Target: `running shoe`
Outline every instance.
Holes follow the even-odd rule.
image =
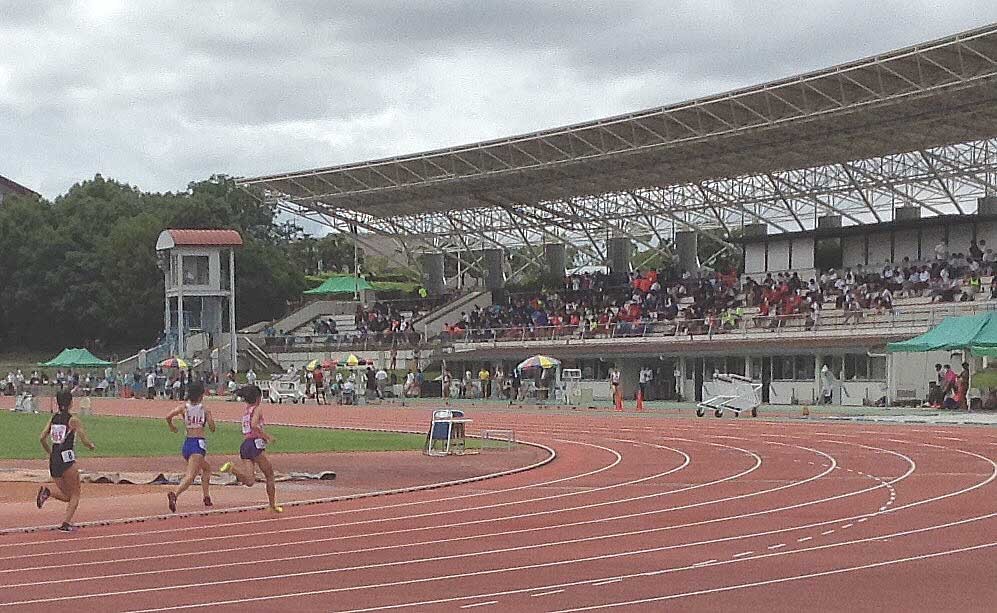
[[[169,508],[171,512],[175,513],[177,509],[177,495],[173,491],[167,493],[168,503]]]
[[[36,497],[36,504],[38,509],[41,509],[43,505],[50,496],[51,494],[49,488],[45,487],[40,487]]]
[[[203,498],[203,503],[205,507],[212,507],[213,505],[211,498],[207,496]]]
[[[75,532],[77,528],[73,525],[67,522],[62,523],[57,529],[64,532]]]
[[[276,505],[269,507],[269,510],[274,513],[278,514],[283,513],[283,507],[279,505]]]
[[[231,462],[225,462],[219,469],[220,472],[225,473],[231,472],[232,468],[233,467]]]

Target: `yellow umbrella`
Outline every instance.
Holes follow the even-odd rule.
[[[313,371],[321,366],[321,362],[317,359],[311,361],[306,364],[305,369],[309,371]]]
[[[346,358],[345,364],[349,367],[353,367],[359,365],[360,360],[355,354],[351,354]]]
[[[544,369],[551,368],[561,365],[560,361],[545,355],[536,355],[521,362],[517,367],[518,369],[523,370],[534,368],[542,368]]]

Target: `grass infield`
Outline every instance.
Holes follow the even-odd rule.
[[[173,420],[181,432],[173,434],[162,419],[114,417],[106,416],[80,416],[89,436],[96,446],[96,451],[90,451],[77,441],[76,450],[80,457],[152,457],[178,455],[184,439],[182,418]],[[372,451],[406,451],[423,449],[425,435],[279,426],[268,425],[266,429],[276,440],[268,450],[273,453],[343,452]],[[1,411],[0,416],[0,459],[41,459],[45,457],[38,437],[51,416],[47,414],[26,414]],[[217,433],[206,432],[210,455],[237,455],[243,438],[238,424],[218,423]],[[468,440],[469,448],[477,441]]]

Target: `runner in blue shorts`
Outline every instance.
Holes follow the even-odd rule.
[[[186,473],[176,490],[167,493],[168,505],[171,512],[176,512],[178,496],[189,488],[196,476],[200,472],[204,506],[211,507],[212,503],[209,493],[211,473],[210,467],[206,459],[207,445],[204,436],[205,425],[215,433],[215,424],[209,411],[203,407],[204,385],[195,381],[188,386],[188,399],[186,404],[177,407],[165,417],[171,432],[179,432],[172,420],[178,416],[183,416],[186,435],[181,451],[183,457],[187,465]]]
[[[251,488],[256,482],[255,468],[259,467],[265,478],[270,511],[282,514],[283,508],[275,503],[275,480],[273,468],[265,452],[268,445],[273,443],[273,437],[264,431],[264,420],[263,411],[260,405],[262,394],[260,388],[254,385],[248,385],[239,389],[235,394],[247,403],[242,420],[242,429],[244,440],[240,448],[241,467],[237,467],[228,461],[220,468],[220,472],[230,472],[244,485]]]

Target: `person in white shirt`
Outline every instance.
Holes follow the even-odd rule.
[[[150,371],[146,377],[147,399],[151,400],[155,398],[156,384],[156,376],[154,372]]]
[[[948,248],[947,241],[942,241],[935,246],[934,251],[936,260],[945,261],[948,259]]]
[[[251,367],[246,376],[248,385],[255,385],[257,380],[257,375]]]
[[[610,370],[609,377],[611,385],[614,402],[620,392],[621,372],[615,367]]]
[[[647,386],[653,379],[653,372],[650,368],[645,366],[641,370],[639,374],[639,386],[641,397],[642,399],[647,400]]]
[[[377,398],[383,400],[385,397],[385,391],[388,379],[388,375],[382,366],[376,373],[375,377]]]

